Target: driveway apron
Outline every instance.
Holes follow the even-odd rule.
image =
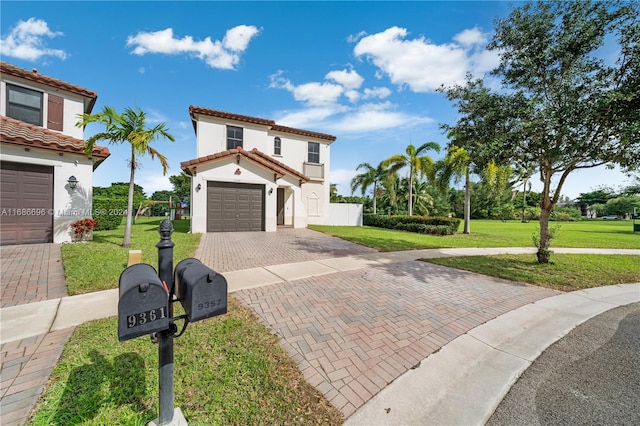
[[[281,345],[297,363],[307,381],[318,389],[347,417],[392,381],[449,342],[473,328],[508,311],[559,293],[548,289],[498,279],[417,261],[399,261],[239,291],[234,294],[242,303],[251,308],[271,331],[281,336]],[[365,255],[376,251],[309,230],[284,229],[275,233],[217,233],[204,235],[196,257],[221,272],[276,264],[317,260],[340,256]]]

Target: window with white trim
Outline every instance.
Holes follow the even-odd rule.
[[[317,164],[320,163],[319,152],[319,143],[315,142],[308,142],[308,162]]]
[[[239,127],[231,126],[227,126],[227,150],[234,149],[238,147],[243,147],[243,128]]]
[[[18,86],[7,84],[7,104],[6,106],[7,116],[33,125],[42,126],[43,114],[42,115],[43,93],[33,90]]]
[[[274,155],[281,155],[281,138],[277,136],[274,139]]]

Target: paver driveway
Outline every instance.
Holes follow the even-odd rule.
[[[318,388],[346,417],[397,377],[458,336],[483,323],[511,310],[558,293],[552,290],[502,280],[416,261],[396,261],[362,268],[239,291],[233,294],[242,302],[253,309],[266,326],[282,337],[281,344],[298,364],[307,381]],[[278,233],[218,233],[205,235],[196,256],[215,269],[226,271],[285,263],[324,259],[332,257],[372,253],[376,251],[308,230],[279,230]]]

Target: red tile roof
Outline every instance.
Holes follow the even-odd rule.
[[[194,114],[200,114],[220,118],[243,122],[262,125],[270,127],[270,131],[294,134],[328,140],[335,141],[336,137],[332,135],[300,129],[292,128],[279,125],[272,120],[236,114],[218,110],[194,106],[190,106],[189,110],[191,117],[195,119]]]
[[[77,154],[84,154],[84,141],[56,132],[33,125],[8,117],[0,116],[0,142],[10,144],[23,146],[31,148],[38,148]],[[94,146],[92,155],[102,160],[106,159],[110,154],[108,148],[96,145]]]
[[[197,158],[197,159],[181,162],[181,167],[184,172],[190,175],[200,165],[217,161],[234,156],[242,156],[282,176],[287,175],[291,175],[308,182],[310,178],[290,167],[257,150],[255,148],[250,151],[246,151],[240,147],[237,149],[232,149],[210,155]]]
[[[18,78],[45,85],[57,89],[66,91],[88,98],[90,102],[85,112],[90,113],[97,99],[97,94],[94,92],[76,85],[71,84],[45,75],[40,74],[34,69],[31,71],[26,70],[5,62],[0,62],[0,73]]]

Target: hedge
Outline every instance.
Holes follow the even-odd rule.
[[[93,199],[93,219],[97,222],[96,231],[107,230],[112,230],[117,228],[121,225],[127,205],[127,200],[123,200],[118,198],[105,197],[101,196],[95,196]]]
[[[425,234],[442,235],[452,235],[457,231],[461,222],[459,218],[455,218],[431,216],[417,216],[399,215],[393,216],[383,215],[365,214],[363,217],[363,225],[390,229],[394,229]]]

